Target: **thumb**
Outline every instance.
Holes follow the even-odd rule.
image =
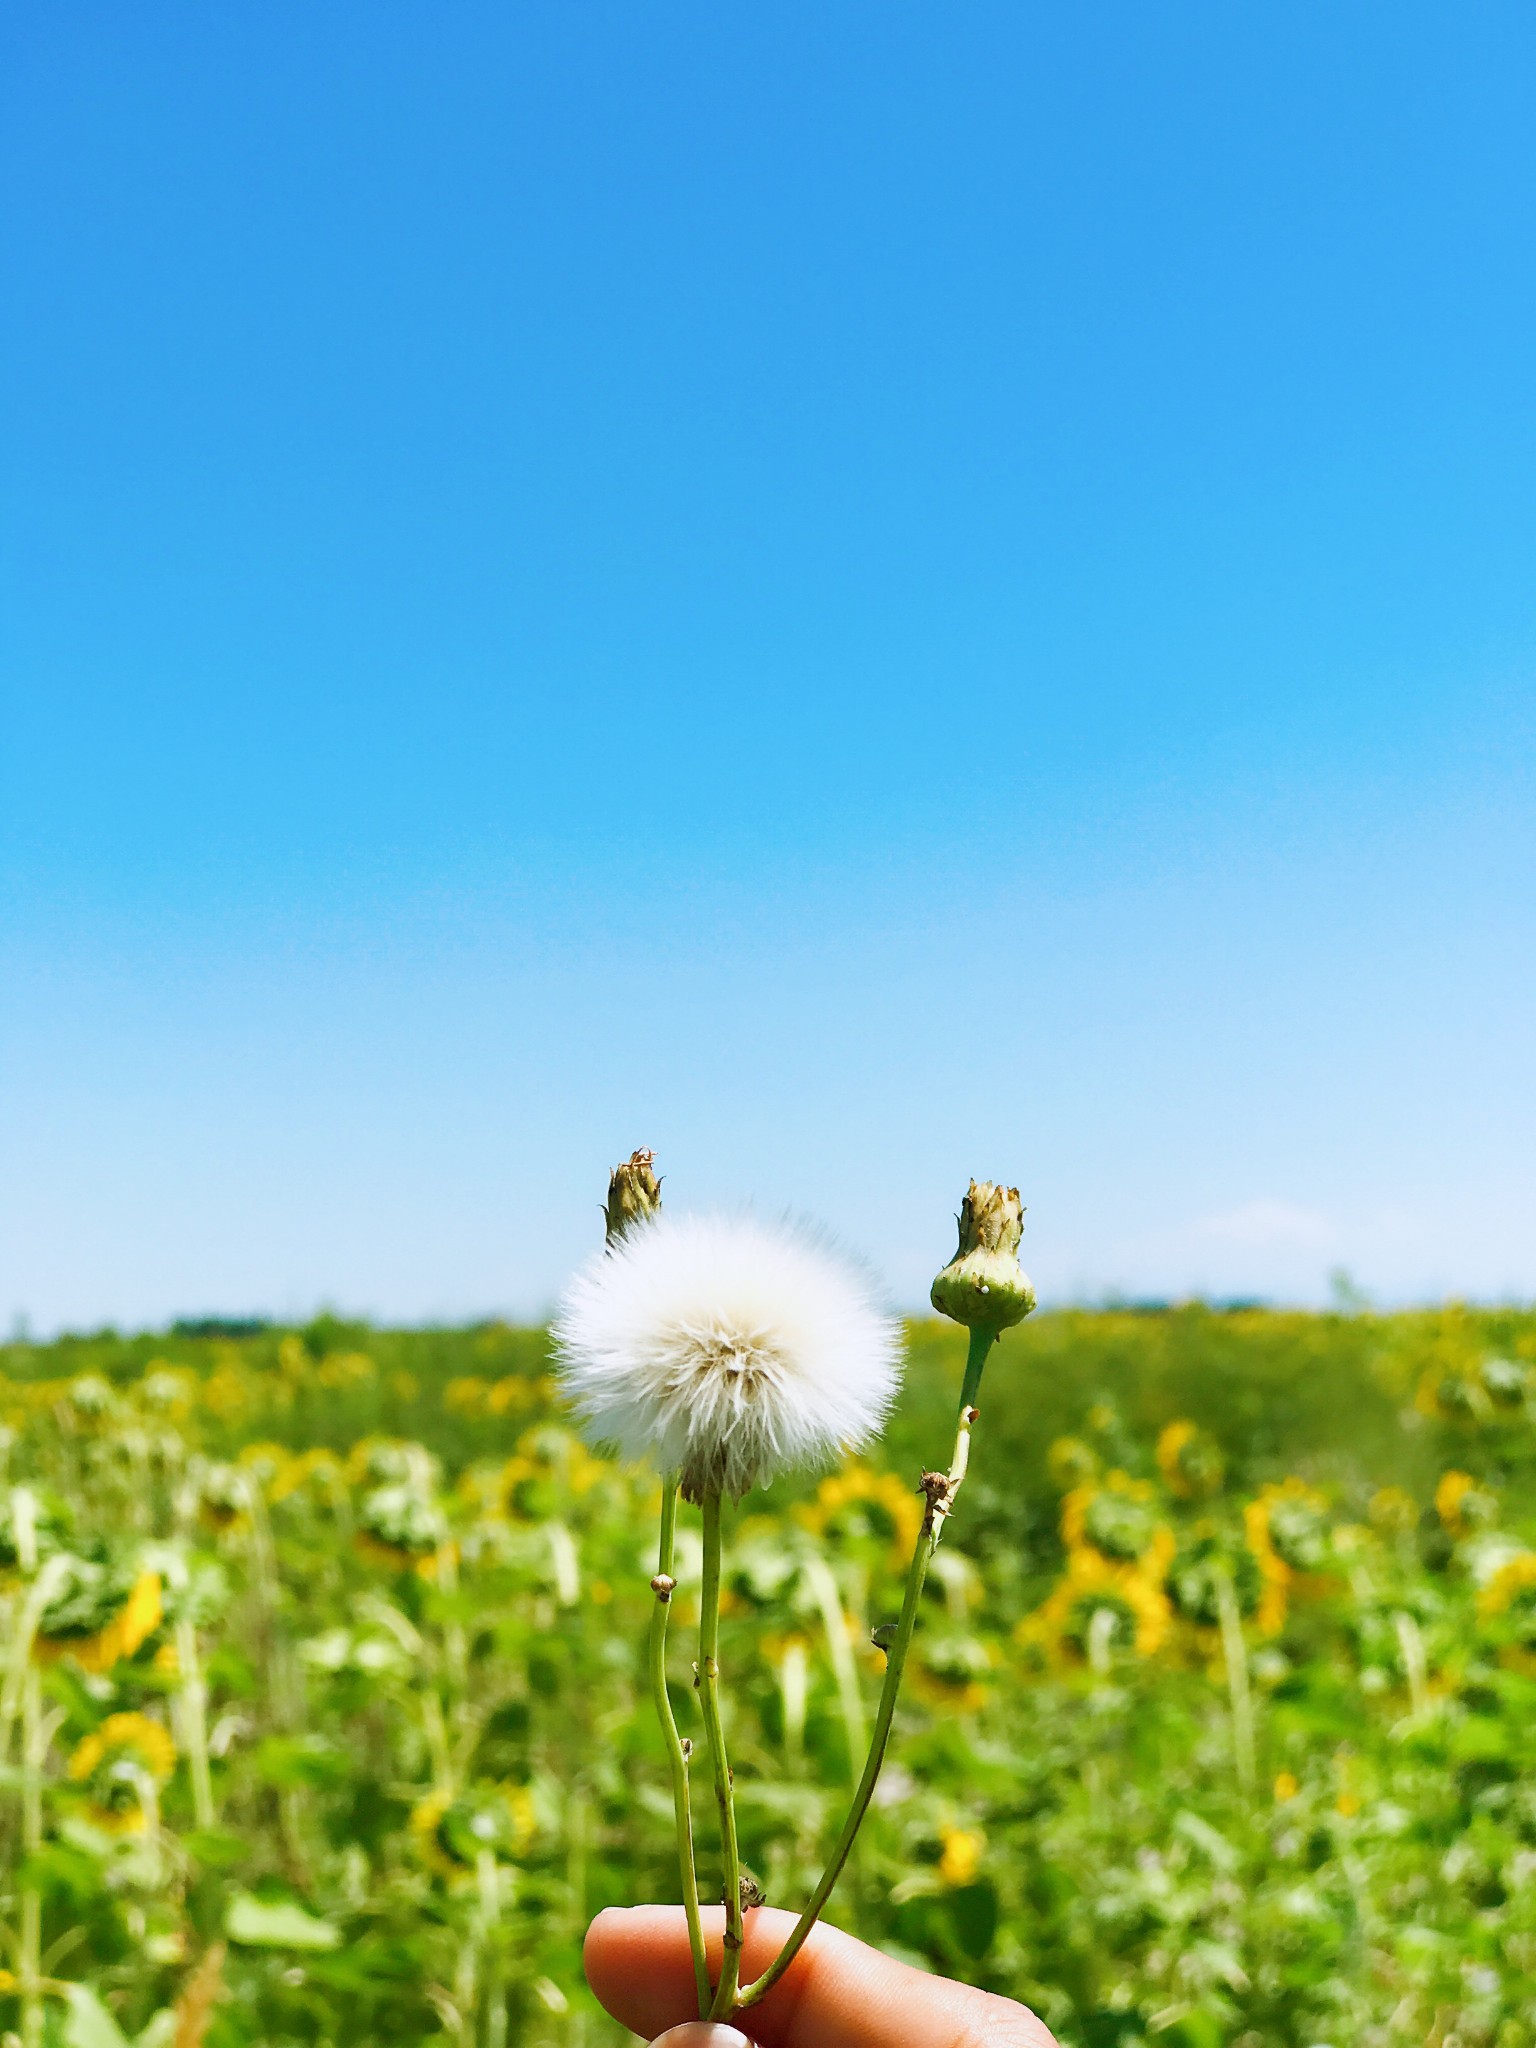
[[[1057,2048],[1052,2036],[1039,2019],[1018,2003],[915,1970],[824,1924],[818,1924],[786,1974],[762,2002],[735,2022],[766,2048],[989,2048]],[[588,1930],[583,1958],[590,1986],[611,2015],[647,2040],[697,2014],[693,1970],[682,1908],[643,1906],[601,1912]],[[741,1980],[748,1983],[774,1959],[796,1922],[788,1912],[758,1909],[748,1914]],[[716,1908],[704,1915],[712,1978],[718,1976],[724,1912]]]

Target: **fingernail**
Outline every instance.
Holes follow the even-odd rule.
[[[651,2043],[649,2048],[754,2048],[749,2038],[734,2027],[717,2022],[691,2021],[669,2029]]]

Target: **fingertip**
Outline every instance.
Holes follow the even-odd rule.
[[[646,1906],[605,1908],[590,1924],[584,1941],[583,1964],[589,1987],[605,2008],[631,2030],[647,2038],[696,2013],[697,2005],[686,1924],[680,1908]]]

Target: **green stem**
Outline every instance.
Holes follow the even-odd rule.
[[[42,1841],[42,1759],[40,1678],[35,1665],[29,1664],[23,1684],[21,1721],[23,1783],[21,1848],[25,1864],[40,1852]],[[41,2048],[44,2032],[44,2013],[41,1980],[41,1899],[34,1879],[27,1877],[22,1891],[20,1952],[18,1976],[22,2013],[21,2037],[25,2048]]]
[[[787,1971],[814,1927],[848,1859],[875,1789],[889,1743],[895,1708],[928,1569],[968,1466],[971,1431],[977,1416],[976,1399],[985,1362],[997,1333],[973,1328],[963,1383],[952,1462],[947,1475],[923,1475],[927,1504],[910,1567],[897,1633],[887,1652],[887,1666],[866,1763],[846,1819],[828,1863],[809,1902],[778,1956],[763,1974],[741,1992],[734,2009],[741,2012],[759,2003]]]
[[[169,1573],[180,1611],[173,1627],[180,1682],[178,1726],[189,1767],[195,1823],[200,1830],[211,1830],[216,1824],[207,1731],[208,1689],[201,1658],[196,1622],[189,1608],[190,1576],[184,1554],[178,1549],[172,1556]]]
[[[723,1865],[723,1900],[726,1918],[721,1976],[707,2018],[720,2018],[731,2011],[735,2002],[743,1937],[740,1867],[730,1768],[726,1751],[719,1702],[718,1628],[721,1560],[721,1495],[713,1492],[703,1499],[703,1580],[701,1592],[699,1678],[701,1707],[712,1760],[715,1792],[720,1818]]]
[[[490,1850],[480,1850],[475,1863],[479,1900],[479,1938],[481,1950],[482,2003],[484,2010],[484,2037],[486,2048],[505,2048],[507,2026],[506,1999],[500,1964],[498,1929],[501,1907],[500,1873]]]
[[[43,1832],[42,1791],[44,1748],[40,1675],[32,1656],[34,1636],[48,1595],[39,1578],[34,1499],[27,1489],[17,1489],[11,1501],[18,1559],[29,1586],[17,1648],[22,1661],[20,1672],[21,1855],[24,1870],[40,1852]],[[41,1975],[41,1896],[30,1873],[24,1878],[21,1890],[18,1972],[21,2013],[21,2037],[25,2048],[41,2048],[44,2034],[44,2014]]]
[[[1429,1711],[1428,1674],[1423,1639],[1416,1620],[1410,1613],[1399,1609],[1393,1616],[1394,1628],[1397,1635],[1410,1693],[1410,1711],[1415,1720],[1426,1717]]]
[[[671,1601],[675,1585],[673,1574],[678,1491],[676,1479],[664,1481],[657,1576],[652,1582],[656,1598],[649,1635],[649,1671],[653,1700],[667,1750],[672,1782],[677,1854],[701,2019],[707,2015],[712,1996],[700,1916],[691,1820],[691,1799],[688,1760],[690,1752],[679,1736],[666,1681],[666,1644]]]
[[[203,1831],[215,1828],[216,1818],[207,1735],[207,1687],[201,1665],[195,1624],[186,1617],[176,1627],[177,1650],[183,1690],[183,1734],[187,1752],[196,1826]]]
[[[852,1783],[857,1786],[861,1764],[867,1751],[868,1732],[848,1622],[833,1573],[824,1558],[813,1552],[807,1556],[803,1569],[804,1577],[819,1610],[837,1690]]]
[[[1221,1636],[1227,1675],[1237,1777],[1241,1791],[1246,1794],[1252,1793],[1256,1771],[1254,1725],[1248,1676],[1247,1653],[1240,1614],[1230,1573],[1222,1569],[1216,1573],[1216,1589]]]

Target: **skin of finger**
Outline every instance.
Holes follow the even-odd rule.
[[[1051,2033],[1023,2005],[913,1969],[828,1926],[818,1925],[781,1983],[739,2023],[765,2048],[967,2048],[1057,2048]],[[611,2014],[647,2040],[696,2014],[693,1975],[684,1916],[678,1907],[613,1908],[597,1916],[587,1934],[584,1959],[589,1985]],[[791,1914],[764,1908],[747,1915],[742,1981],[747,1983],[771,1962],[796,1922]],[[724,1915],[718,1908],[704,1916],[712,1976],[719,1970]]]

